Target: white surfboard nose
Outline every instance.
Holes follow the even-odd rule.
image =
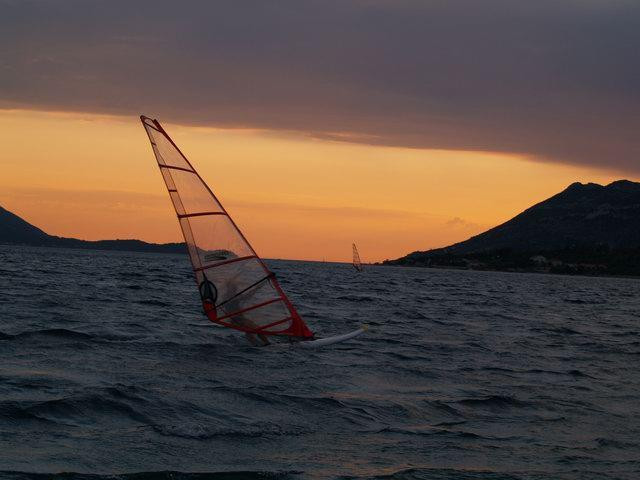
[[[345,334],[321,339],[316,340],[304,341],[298,343],[295,345],[305,348],[316,348],[330,345],[342,342],[353,338],[363,333],[368,330],[368,325],[363,325],[361,328]]]

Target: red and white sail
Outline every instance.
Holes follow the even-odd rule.
[[[212,322],[246,332],[270,335],[282,335],[309,338],[313,335],[281,288],[274,275],[259,257],[216,197],[168,135],[157,120],[141,116],[141,120],[147,133],[182,229],[206,315]]]

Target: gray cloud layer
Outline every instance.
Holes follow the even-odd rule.
[[[121,1],[117,0],[39,1],[0,0],[0,105],[125,114],[144,113],[175,122],[205,125],[254,127],[300,131],[329,138],[347,133],[352,141],[388,145],[518,152],[543,160],[609,167],[640,173],[640,3],[636,0],[475,0],[405,1],[401,0],[305,1]]]

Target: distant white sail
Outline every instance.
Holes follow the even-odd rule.
[[[360,272],[363,271],[363,267],[361,263],[360,257],[356,246],[354,242],[352,245],[353,251],[353,265],[356,270]]]

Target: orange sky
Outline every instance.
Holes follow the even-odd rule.
[[[351,260],[351,242],[357,242],[363,261],[377,261],[460,241],[506,220],[531,205],[553,195],[574,181],[606,183],[625,176],[621,173],[525,160],[515,156],[482,152],[425,150],[347,144],[266,131],[185,127],[162,123],[227,209],[262,257],[342,261]],[[86,239],[137,238],[153,242],[181,241],[181,233],[144,131],[137,118],[18,110],[0,110],[3,153],[0,157],[0,204],[51,234]]]

